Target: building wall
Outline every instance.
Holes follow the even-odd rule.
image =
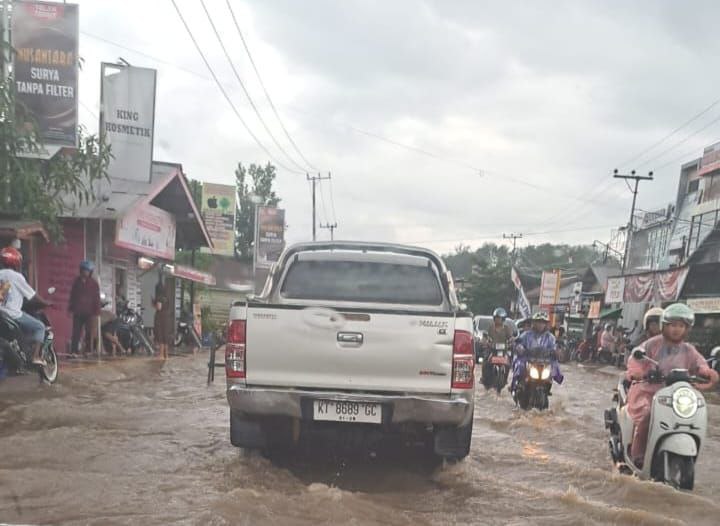
[[[79,265],[85,256],[84,230],[82,221],[65,220],[63,224],[64,241],[60,244],[42,243],[38,248],[38,259],[36,263],[37,273],[37,288],[43,296],[49,287],[55,287],[56,291],[51,300],[58,305],[58,309],[50,309],[46,312],[55,332],[57,352],[64,353],[69,349],[72,327],[72,320],[67,311],[73,281],[78,274]]]

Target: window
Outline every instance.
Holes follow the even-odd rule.
[[[690,193],[698,191],[699,187],[699,182],[700,182],[699,178],[689,182],[688,186],[687,193]]]
[[[297,261],[291,265],[280,292],[284,298],[292,299],[421,305],[440,305],[444,300],[438,276],[429,265],[422,266],[369,262],[347,261]]]

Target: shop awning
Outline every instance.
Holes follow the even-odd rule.
[[[609,308],[601,310],[600,315],[600,319],[604,319],[609,318],[616,319],[620,317],[622,313],[622,307],[617,308]]]
[[[194,268],[175,264],[170,265],[165,265],[164,269],[167,274],[175,277],[211,286],[216,285],[216,280],[213,275]]]
[[[0,237],[4,237],[22,239],[27,239],[34,235],[41,235],[46,241],[50,240],[48,234],[40,221],[15,219],[0,219]]]
[[[176,227],[175,249],[188,249],[214,246],[188,186],[180,164],[152,161],[152,178],[150,182],[144,182],[120,180],[100,181],[96,190],[98,199],[80,203],[69,197],[67,205],[71,208],[70,217],[81,218],[120,220],[133,210],[146,204],[156,207],[175,217]],[[150,251],[147,255],[158,256]],[[141,247],[137,252],[144,253]]]

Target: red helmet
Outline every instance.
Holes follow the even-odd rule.
[[[23,258],[21,253],[16,249],[12,247],[4,247],[0,252],[0,262],[2,262],[3,266],[9,268],[19,271],[22,266],[22,262]]]

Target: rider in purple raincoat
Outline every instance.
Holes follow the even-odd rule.
[[[515,349],[516,353],[513,365],[513,376],[510,391],[514,392],[517,381],[523,376],[526,366],[525,351],[538,348],[546,349],[552,358],[552,378],[559,384],[563,383],[564,378],[560,370],[556,354],[556,343],[555,338],[548,328],[549,321],[548,316],[545,312],[538,312],[532,316],[532,325],[530,330],[524,332],[516,341]]]

